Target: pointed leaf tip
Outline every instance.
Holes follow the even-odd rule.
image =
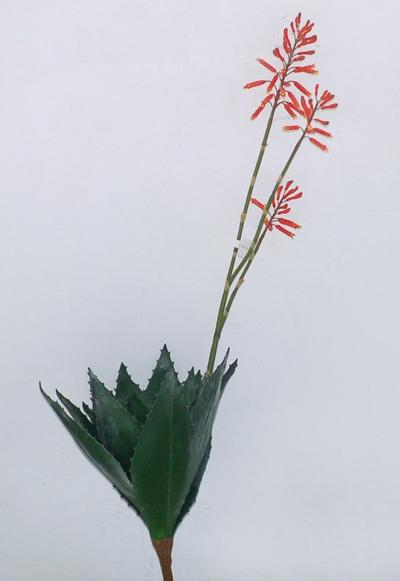
[[[64,407],[72,418],[84,429],[88,432],[91,436],[96,437],[96,430],[95,426],[81,410],[79,407],[74,404],[67,398],[56,388],[56,394],[59,400]]]
[[[44,390],[42,386],[42,384],[40,380],[39,383],[39,389],[42,395],[47,399],[49,397]]]
[[[232,363],[230,364],[227,370],[222,377],[221,386],[222,393],[223,393],[225,389],[228,382],[235,372],[238,365],[238,359],[237,359]]]
[[[160,357],[158,359],[145,391],[146,395],[152,403],[157,397],[163,380],[167,372],[171,369],[175,372],[174,365],[172,361],[171,356],[165,344],[161,351]]]
[[[127,408],[130,413],[134,415],[139,422],[145,423],[151,404],[148,400],[145,392],[141,390],[140,386],[133,381],[128,371],[126,366],[122,363],[118,374],[115,392],[115,396],[124,407]]]

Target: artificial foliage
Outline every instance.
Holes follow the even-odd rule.
[[[114,392],[109,390],[89,368],[88,372],[91,398],[91,404],[82,403],[82,410],[57,390],[58,402],[53,400],[41,389],[43,395],[87,458],[98,468],[146,525],[163,566],[166,548],[170,545],[176,530],[196,500],[201,481],[210,456],[212,437],[212,429],[219,403],[228,381],[236,369],[236,361],[227,366],[228,352],[222,362],[211,375],[203,376],[192,368],[183,382],[179,381],[168,348],[164,346],[146,388],[142,390],[132,379],[123,363],[120,367]]]
[[[323,152],[329,151],[325,141],[333,137],[328,128],[330,121],[324,116],[338,106],[331,91],[321,90],[318,82],[310,89],[302,78],[319,74],[315,64],[308,61],[314,56],[318,38],[314,31],[314,24],[298,15],[283,32],[281,45],[273,50],[274,64],[264,58],[256,59],[266,75],[244,85],[244,89],[262,88],[263,97],[250,119],[264,119],[265,127],[259,151],[240,215],[239,224],[220,299],[208,360],[204,372],[191,370],[183,381],[179,379],[168,351],[164,346],[146,388],[142,390],[131,378],[124,364],[120,367],[114,392],[109,390],[89,369],[91,402],[78,407],[57,391],[58,401],[54,401],[41,389],[43,395],[87,458],[99,469],[147,527],[159,559],[164,581],[173,581],[172,564],[172,549],[176,531],[195,501],[211,452],[212,430],[219,403],[228,382],[236,370],[237,362],[228,364],[229,351],[220,365],[214,368],[220,340],[233,304],[265,240],[278,231],[293,240],[301,225],[289,217],[293,203],[303,197],[303,193],[288,174],[299,151],[306,142]],[[259,184],[260,171],[279,110],[286,118],[282,129],[288,135],[297,135],[282,166],[278,169],[272,190],[265,194]],[[248,218],[251,213],[255,227]],[[246,243],[245,233],[251,237]]]

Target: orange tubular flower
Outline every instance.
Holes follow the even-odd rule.
[[[267,95],[271,93],[272,97],[267,103],[260,105],[252,115],[251,119],[257,118],[268,102],[274,110],[280,105],[283,105],[286,111],[293,117],[294,112],[292,105],[288,104],[283,100],[286,96],[289,88],[293,86],[304,95],[308,97],[312,94],[300,83],[289,78],[293,74],[309,74],[314,75],[319,73],[313,64],[298,65],[297,63],[302,62],[309,56],[314,54],[315,50],[301,50],[302,47],[313,44],[317,41],[317,35],[310,35],[314,25],[309,19],[303,26],[301,23],[301,13],[299,13],[295,20],[290,23],[290,33],[288,28],[284,29],[283,33],[282,48],[276,47],[273,51],[273,55],[280,61],[277,67],[261,58],[257,58],[258,62],[272,74],[271,78],[264,79],[247,83],[244,88],[249,89],[267,84]]]
[[[273,94],[269,94],[268,96],[264,98],[260,105],[253,114],[251,118],[252,120],[256,118],[270,101],[272,100],[273,96]]]
[[[283,233],[291,238],[294,238],[295,233],[287,228],[294,230],[301,228],[299,224],[282,216],[291,212],[288,202],[302,197],[303,193],[298,191],[298,186],[293,187],[293,180],[289,180],[286,184],[284,188],[281,184],[278,188],[272,201],[271,207],[268,212],[265,224],[269,231],[276,229]],[[251,202],[263,211],[265,207],[265,204],[255,198],[251,198]]]
[[[296,131],[301,130],[311,143],[323,151],[328,151],[328,147],[318,139],[309,135],[315,135],[327,138],[331,138],[332,134],[326,130],[314,125],[315,123],[324,126],[328,126],[330,122],[315,116],[318,111],[323,111],[337,108],[338,104],[333,101],[335,96],[326,90],[319,97],[319,85],[317,84],[314,91],[314,97],[311,97],[310,91],[308,100],[302,95],[299,102],[295,96],[288,90],[288,96],[289,100],[285,101],[284,106],[294,120],[298,116],[302,117],[306,120],[306,125],[304,129],[298,125],[286,125],[281,128],[285,131]]]

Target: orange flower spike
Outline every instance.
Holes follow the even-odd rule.
[[[284,217],[291,212],[289,201],[297,199],[303,196],[303,192],[298,192],[298,186],[293,186],[293,180],[288,180],[284,186],[281,184],[276,191],[272,201],[272,210],[269,211],[269,215],[265,222],[265,224],[270,232],[275,228],[293,239],[295,235],[290,229],[296,230],[302,227],[297,223]],[[265,204],[252,197],[251,202],[263,211],[265,208]]]
[[[314,75],[319,73],[314,64],[303,64],[308,56],[315,53],[315,50],[299,50],[301,46],[316,42],[317,36],[310,34],[315,25],[308,19],[305,24],[301,24],[301,13],[299,13],[294,20],[290,22],[290,26],[283,29],[283,38],[281,47],[277,47],[273,50],[273,54],[281,63],[280,67],[275,66],[262,58],[257,59],[259,63],[270,71],[273,75],[272,79],[267,80],[267,93],[274,92],[274,100],[271,104],[275,111],[281,104],[292,119],[296,119],[298,115],[305,116],[307,113],[296,102],[288,103],[286,98],[288,93],[288,87],[293,85],[299,92],[308,97],[312,96],[310,91],[300,83],[291,79],[291,76],[297,74],[309,74]],[[261,80],[245,84],[245,88],[252,88],[266,84]],[[261,103],[259,108],[253,114],[252,119],[256,118],[264,108]]]

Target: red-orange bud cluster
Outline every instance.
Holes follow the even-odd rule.
[[[284,101],[284,108],[294,120],[300,116],[304,118],[306,122],[305,129],[299,125],[287,125],[283,126],[283,131],[303,131],[309,141],[323,151],[328,151],[328,147],[318,139],[309,135],[314,135],[331,138],[332,134],[325,129],[324,130],[314,124],[319,124],[323,126],[328,126],[330,121],[315,117],[316,112],[335,108],[339,105],[333,102],[335,96],[326,89],[319,98],[319,85],[317,84],[314,90],[314,97],[311,97],[311,92],[308,91],[309,98],[307,100],[303,94],[299,101],[293,93],[289,91],[287,93],[288,100]]]
[[[290,31],[286,27],[283,32],[282,48],[277,47],[273,50],[273,54],[280,62],[279,67],[276,67],[261,57],[257,59],[261,65],[274,75],[271,78],[250,82],[243,86],[246,90],[266,84],[267,94],[272,93],[273,97],[266,102],[276,107],[284,103],[279,100],[286,95],[287,88],[293,85],[301,92],[308,96],[310,95],[306,88],[296,81],[288,79],[292,74],[319,74],[314,64],[304,65],[296,64],[304,61],[306,57],[314,54],[315,50],[299,50],[304,46],[312,44],[317,41],[317,35],[309,35],[315,24],[308,20],[304,25],[301,25],[301,14],[300,13],[290,24]],[[252,115],[250,119],[255,119],[265,107],[266,103],[260,105]]]
[[[271,206],[268,211],[265,223],[269,231],[276,229],[283,233],[293,239],[296,234],[292,231],[301,228],[299,224],[289,219],[282,217],[292,211],[288,202],[301,198],[304,194],[299,190],[298,186],[293,186],[293,180],[289,180],[284,187],[281,185],[277,188],[272,201]],[[262,202],[255,198],[251,198],[251,202],[263,211],[264,211],[265,206]]]

